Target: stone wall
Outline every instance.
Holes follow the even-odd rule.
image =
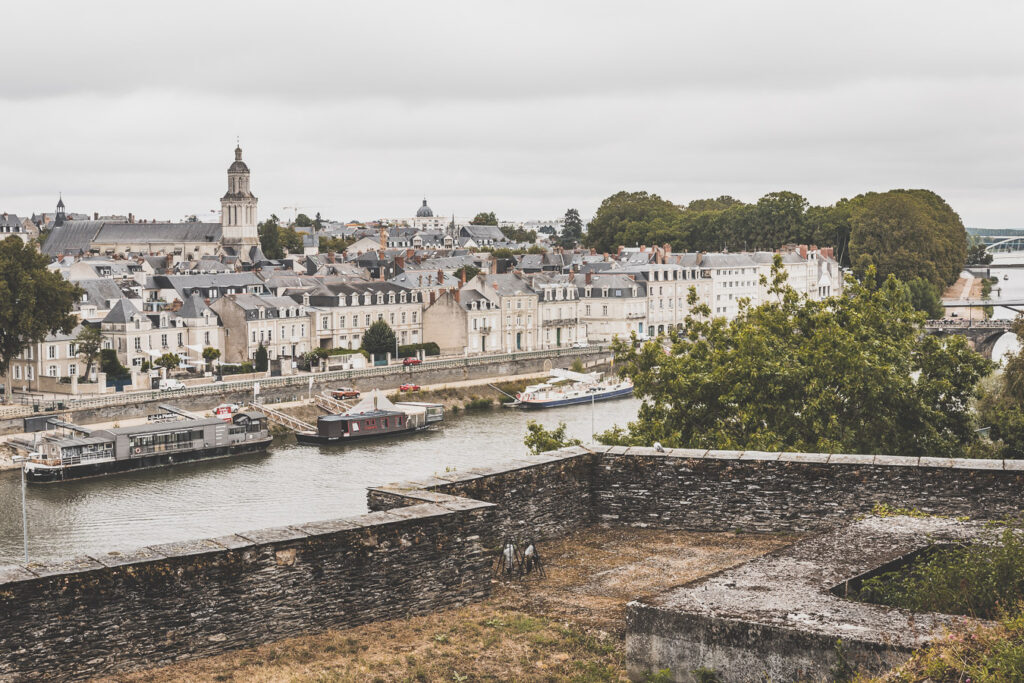
[[[447,473],[422,481],[376,487],[368,491],[370,514],[354,518],[257,531],[227,537],[151,547],[132,553],[77,558],[61,564],[0,568],[0,678],[81,678],[212,654],[302,633],[431,611],[484,598],[490,589],[491,552],[507,535],[541,539],[562,535],[597,521],[698,530],[805,531],[848,521],[880,502],[978,519],[1000,517],[1020,510],[1024,462],[804,454],[576,447],[515,460],[505,466]],[[659,636],[660,619],[678,631],[718,634],[740,650],[751,633],[773,634],[771,623],[750,629],[691,621],[696,617],[660,614],[645,625],[647,642],[658,644],[638,666],[654,665],[671,642]],[[799,651],[802,633],[787,625],[786,638]],[[819,633],[803,643],[812,652],[824,647]]]
[[[405,482],[369,489],[367,498],[369,510],[379,510],[437,500],[439,496],[458,496],[496,504],[495,525],[485,537],[487,547],[495,548],[507,536],[541,539],[559,536],[591,524],[594,520],[591,490],[596,456],[585,448],[575,447],[537,456],[527,456],[496,468],[475,468],[469,471],[441,474],[423,481]]]
[[[482,547],[481,537],[493,524],[493,505],[461,499],[369,514],[358,518],[251,532],[233,536],[145,548],[133,553],[83,557],[60,564],[0,569],[0,679],[64,680],[85,678],[132,668],[164,665],[186,657],[204,656],[309,632],[422,613],[481,599],[490,591],[490,559]]]
[[[593,497],[596,517],[602,521],[704,531],[805,531],[826,527],[870,511],[876,502],[917,509],[933,514],[999,519],[1022,509],[1024,485],[1024,461],[894,457],[889,456],[721,451],[682,449],[661,453],[649,448],[615,448],[602,455],[594,470]]]

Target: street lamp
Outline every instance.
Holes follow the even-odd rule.
[[[26,483],[25,464],[29,458],[25,456],[15,456],[11,459],[16,463],[22,464],[21,471],[21,482],[22,504],[24,556],[25,565],[29,563],[28,549],[27,510],[26,505]]]

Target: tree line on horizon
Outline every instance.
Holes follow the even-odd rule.
[[[955,282],[967,259],[967,233],[959,216],[938,194],[924,189],[897,189],[884,192],[870,192],[826,206],[813,206],[801,195],[788,191],[770,192],[751,204],[726,195],[710,199],[695,199],[683,205],[646,192],[619,192],[604,200],[589,225],[583,243],[601,252],[614,252],[620,245],[633,246],[670,244],[673,251],[700,252],[775,250],[787,244],[803,244],[834,247],[837,261],[861,275],[873,264],[882,279],[892,274],[906,283],[920,277],[939,289]]]

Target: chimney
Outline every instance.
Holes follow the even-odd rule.
[[[431,290],[429,293],[429,301],[431,305],[435,302],[435,291]]]
[[[466,282],[466,271],[465,267],[462,268],[461,277],[461,283],[460,287],[465,286]]]
[[[423,281],[423,277],[424,276],[420,275],[418,277],[418,286],[421,287],[422,287]]]
[[[452,288],[454,289],[448,290],[451,291],[455,301],[458,302],[460,301],[460,290],[458,289]]]
[[[176,312],[180,310],[182,306],[182,301],[176,298],[175,298],[170,307],[171,312]]]
[[[499,290],[498,289],[498,284],[495,280],[492,284],[495,291]]]
[[[591,256],[592,255],[596,255],[596,248],[592,247],[591,247],[589,252]]]
[[[208,298],[204,298],[204,302],[208,307],[210,304],[211,300]]]
[[[802,259],[806,260],[808,251],[807,245],[800,245],[799,250],[800,255],[801,259]]]
[[[398,268],[404,270],[405,268],[405,258],[402,256],[395,256],[395,263]]]
[[[589,270],[585,275],[585,284],[587,285],[591,285],[592,283],[592,277],[593,273]]]
[[[129,213],[128,216],[128,223],[130,223],[130,224],[135,222],[135,218],[133,214],[134,213]]]
[[[94,212],[94,220],[98,220],[98,212]]]
[[[641,245],[639,250],[641,254],[646,252],[646,245]]]
[[[444,274],[442,269],[438,269],[437,274],[437,283],[440,284],[444,281]]]
[[[664,253],[669,256],[672,252],[671,244],[666,242],[663,246]]]
[[[603,255],[603,260],[604,262],[608,262],[610,259],[609,254],[606,252],[604,252]]]
[[[492,274],[498,274],[498,264],[497,259],[492,257],[490,260],[490,265],[489,272]]]
[[[406,259],[412,260],[415,255],[415,250],[413,249],[407,249],[406,252]]]
[[[624,247],[623,245],[619,245],[618,248],[617,253],[617,257],[621,257]]]

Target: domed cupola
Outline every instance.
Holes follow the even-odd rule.
[[[418,210],[415,217],[422,218],[426,218],[434,216],[432,209],[428,206],[426,198],[424,198],[422,205]]]

